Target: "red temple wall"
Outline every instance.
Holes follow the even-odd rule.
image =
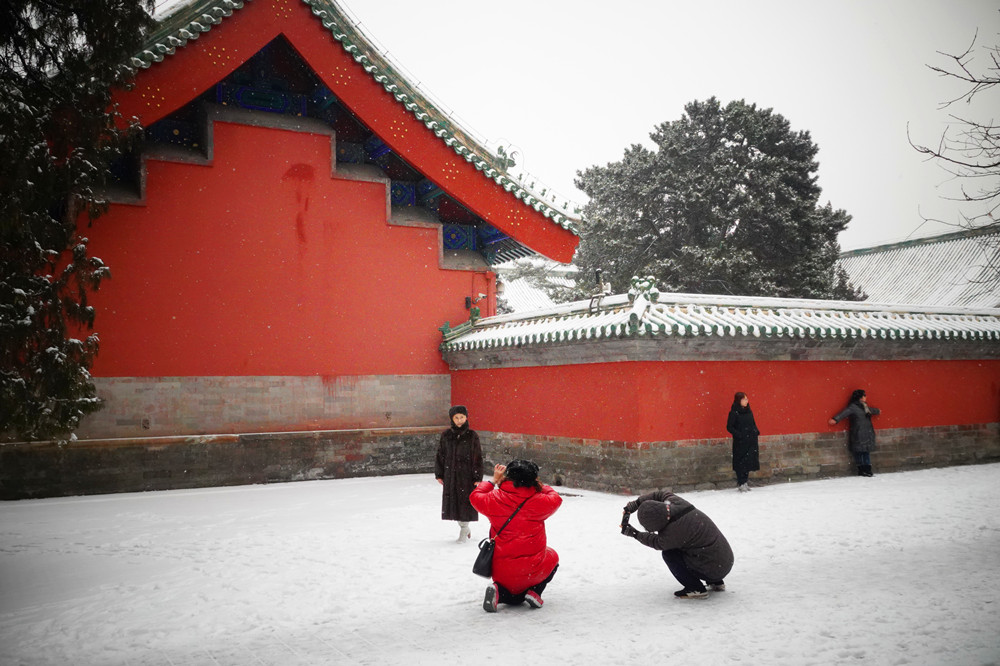
[[[596,440],[647,442],[728,437],[724,426],[735,391],[748,393],[757,423],[764,436],[830,431],[827,420],[844,407],[852,389],[863,388],[868,392],[870,403],[884,411],[877,419],[876,428],[915,428],[1000,422],[1000,361],[726,361],[626,362],[452,371],[452,402],[469,406],[471,427],[481,431]]]
[[[138,117],[143,126],[148,126],[191,101],[224,78],[276,37],[282,34],[337,97],[401,157],[489,223],[534,250],[563,263],[572,259],[579,238],[517,199],[449,147],[369,75],[337,41],[305,4],[289,6],[285,0],[257,0],[152,67],[138,73],[133,89],[120,92],[115,98],[124,118]]]
[[[331,137],[218,122],[214,123],[214,162],[211,166],[149,161],[145,206],[115,205],[87,231],[93,255],[105,260],[113,275],[93,298],[102,348],[93,371],[96,376],[200,376],[442,374],[448,372],[438,350],[441,323],[465,321],[464,296],[488,291],[489,273],[440,269],[437,230],[386,224],[386,190],[383,184],[331,178]]]

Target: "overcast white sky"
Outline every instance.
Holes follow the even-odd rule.
[[[428,92],[480,138],[513,144],[522,155],[519,164],[552,188],[584,204],[586,197],[572,185],[577,170],[619,160],[628,144],[646,143],[654,125],[679,118],[687,102],[716,95],[723,103],[742,98],[785,115],[795,130],[808,130],[819,147],[821,199],[849,212],[854,220],[840,238],[844,250],[954,230],[921,222],[920,214],[957,220],[956,204],[941,199],[948,175],[923,161],[907,142],[907,123],[914,139],[935,144],[948,117],[937,105],[961,90],[928,70],[927,63],[945,64],[936,51],[961,52],[979,29],[980,44],[1000,41],[1000,13],[996,0],[826,0],[712,0],[703,2],[663,0],[507,0],[500,2],[425,0],[417,4],[404,0],[341,0],[370,36]]]

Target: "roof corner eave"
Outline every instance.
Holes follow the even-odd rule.
[[[362,68],[368,78],[383,88],[395,104],[432,134],[435,141],[453,153],[452,159],[463,163],[491,182],[491,215],[476,211],[489,222],[532,250],[559,262],[567,263],[571,261],[579,242],[578,215],[561,209],[507,174],[505,164],[500,155],[495,155],[448,115],[444,113],[402,74],[333,0],[298,0],[295,4],[306,6],[312,15],[355,63]],[[192,0],[166,16],[157,30],[153,32],[143,49],[131,59],[130,64],[138,74],[163,62],[233,17],[254,6],[266,4],[264,0]],[[131,103],[122,105],[125,117],[137,116],[145,124],[150,124],[143,114],[155,120],[189,100],[156,102],[159,113],[135,113],[150,110],[149,99],[163,94],[158,89],[131,94]],[[509,224],[500,210],[513,204],[520,211],[521,223]],[[282,26],[272,27],[273,35],[261,35],[257,41],[265,43],[282,32]],[[293,18],[289,16],[267,17],[270,22],[280,24]],[[468,195],[455,197],[475,211],[478,207],[470,203]]]

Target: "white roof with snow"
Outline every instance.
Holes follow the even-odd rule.
[[[762,338],[843,338],[1000,340],[1000,309],[938,308],[855,302],[684,294],[660,294],[654,290],[637,293],[633,299],[624,294],[566,304],[539,311],[486,318],[445,331],[442,351],[458,351],[613,338],[648,337],[744,336]]]
[[[1000,307],[1000,223],[986,227],[841,253],[840,263],[847,272],[853,285],[863,290],[871,301],[916,304],[931,306]]]
[[[519,313],[552,308],[557,305],[543,288],[530,278],[523,274],[526,269],[537,274],[542,283],[556,287],[571,287],[579,271],[573,264],[562,264],[537,255],[517,259],[499,264],[493,267],[499,279],[503,282],[505,289],[501,298],[514,313]]]

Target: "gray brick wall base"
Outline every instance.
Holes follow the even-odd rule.
[[[446,423],[451,391],[449,374],[435,375],[310,376],[140,377],[94,378],[98,396],[105,402],[102,409],[86,418],[75,433],[80,439],[93,439],[264,432],[417,427]]]
[[[54,442],[24,442],[0,445],[0,500],[129,492],[416,473],[431,473],[440,433],[446,428],[443,424],[435,427],[270,433],[93,440],[80,440],[60,445]]]
[[[60,445],[54,442],[25,442],[0,445],[0,496],[1,500],[250,484],[431,472],[442,425],[427,427],[81,440]],[[730,439],[707,439],[655,442],[634,442],[540,436],[479,431],[488,466],[522,456],[538,462],[545,483],[632,495],[663,487],[679,491],[734,487]],[[877,430],[879,449],[871,455],[875,473],[1000,461],[1000,423],[977,425]],[[761,471],[751,473],[751,483],[761,485],[855,474],[843,431],[761,437],[760,448]]]
[[[731,440],[727,438],[653,442],[636,442],[554,437],[479,431],[485,457],[490,465],[520,457],[532,459],[541,466],[541,478],[547,483],[631,495],[667,487],[676,491],[729,488],[735,487],[735,478],[731,466]],[[871,455],[875,473],[1000,461],[1000,424],[992,424],[877,430],[878,450]],[[857,472],[846,444],[846,433],[838,431],[761,437],[760,443],[760,471],[751,473],[751,485],[853,475]]]

